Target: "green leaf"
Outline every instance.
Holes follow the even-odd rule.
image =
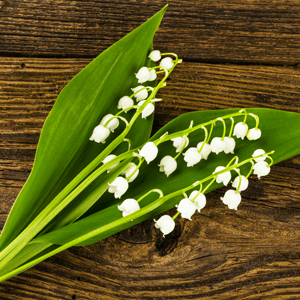
[[[255,141],[236,139],[235,155],[239,156],[239,161],[249,158],[256,149],[263,149],[267,152],[276,150],[272,156],[275,164],[300,153],[300,114],[268,109],[247,109],[247,111],[258,115],[260,119],[259,127],[262,132],[262,137]],[[77,244],[78,245],[86,245],[94,243],[122,230],[163,212],[174,207],[182,197],[175,197],[151,211],[135,219],[136,213],[132,214],[133,222],[129,219],[123,224],[117,224],[114,228],[107,225],[122,219],[121,214],[116,205],[121,202],[108,194],[104,194],[105,203],[111,203],[104,208],[94,205],[81,220],[37,238],[32,242],[44,242],[64,245],[90,233],[94,230],[104,228],[101,233]],[[178,169],[168,178],[162,173],[158,171],[158,165],[162,157],[168,154],[175,156],[175,151],[170,140],[160,145],[158,157],[148,165],[142,165],[139,176],[131,185],[127,193],[122,197],[122,201],[127,198],[138,198],[151,189],[160,188],[166,195],[190,185],[194,182],[212,174],[217,166],[224,166],[231,160],[234,155],[228,154],[210,155],[207,161],[203,160],[192,168],[187,168],[181,156],[178,160]],[[192,119],[195,125],[239,111],[237,108],[232,110],[219,110],[188,113],[177,118],[168,124],[153,136],[151,140],[157,139],[166,132],[172,133],[188,128]],[[200,130],[189,135],[190,142],[189,146],[194,146],[204,138],[204,133]],[[152,203],[158,197],[155,193],[141,201],[142,208]],[[223,127],[219,121],[213,132],[213,136],[222,136]],[[254,118],[248,117],[247,122],[250,128],[255,126]],[[207,192],[219,188],[221,184],[214,183]],[[246,171],[250,168],[244,165],[240,171]],[[236,117],[236,122],[243,121],[243,117]],[[225,123],[230,126],[230,119]]]
[[[38,146],[32,172],[14,204],[4,228],[0,240],[0,249],[5,248],[71,180],[103,150],[105,145],[88,141],[94,128],[98,124],[102,117],[108,113],[116,113],[118,100],[123,96],[132,94],[130,88],[138,84],[134,74],[142,66],[151,64],[147,58],[148,53],[152,50],[152,43],[153,37],[158,27],[166,7],[138,28],[113,45],[101,54],[69,82],[59,95],[57,100],[43,127]],[[152,117],[144,121],[139,118],[127,136],[132,142],[133,148],[145,142],[150,135],[152,124]],[[107,143],[111,142],[124,128],[123,123],[118,130],[108,139]],[[128,118],[133,115],[129,111]]]

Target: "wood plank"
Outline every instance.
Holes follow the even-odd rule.
[[[177,53],[187,61],[210,62],[229,62],[267,64],[287,64],[294,65],[299,64],[300,4],[297,0],[274,1],[270,0],[249,0],[245,1],[225,0],[216,1],[208,0],[192,2],[188,0],[170,0],[168,9],[155,39],[155,47],[164,51]],[[55,0],[51,1],[19,0],[10,1],[0,0],[0,51],[2,55],[17,56],[94,57],[142,23],[165,5],[165,1],[157,0],[138,2],[134,0],[90,1],[75,0],[70,2]]]
[[[243,199],[238,211],[230,211],[219,201],[226,189],[220,189],[209,194],[208,203],[202,213],[194,216],[193,222],[177,219],[176,230],[165,238],[160,235],[150,220],[88,247],[74,247],[1,284],[0,299],[36,299],[40,300],[67,299],[201,299],[260,299],[264,298],[281,299],[299,299],[300,269],[299,243],[300,220],[299,216],[300,206],[300,157],[296,156],[273,167],[270,175],[260,180],[252,178],[249,189],[243,193]],[[0,194],[0,223],[1,228],[13,202],[31,169],[41,127],[59,92],[70,78],[88,63],[88,59],[2,58],[0,60]],[[166,88],[162,89],[159,96],[165,100],[157,105],[154,129],[158,129],[171,119],[188,111],[240,107],[267,107],[300,112],[299,102],[300,70],[296,67],[281,67],[222,65],[198,63],[183,63],[172,74]]]

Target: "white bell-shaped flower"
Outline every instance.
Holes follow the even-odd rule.
[[[117,157],[116,155],[112,154],[108,155],[102,162],[104,164],[105,164],[113,159]],[[107,168],[107,173],[108,173],[120,163],[118,162],[113,165]]]
[[[140,208],[139,203],[134,199],[130,198],[125,200],[118,206],[118,208],[121,212],[122,210],[122,216],[125,217],[128,215],[133,213],[139,210]]]
[[[112,132],[114,132],[115,129],[119,126],[119,122],[118,118],[113,118],[116,117],[112,114],[107,114],[107,115],[103,117],[100,123],[100,125],[105,126],[107,128]],[[106,126],[105,124],[108,122],[108,123]],[[111,120],[111,121],[108,120],[112,119]]]
[[[197,196],[197,198],[192,202],[195,204],[196,208],[200,214],[200,210],[205,207],[206,203],[206,196],[202,193],[201,192],[198,196],[196,195],[200,192],[196,190],[195,190],[190,194],[189,199],[192,200]]]
[[[226,154],[230,153],[234,154],[234,150],[236,145],[235,140],[233,138],[225,137],[224,136],[225,147],[224,151]]]
[[[161,54],[159,50],[153,50],[149,55],[148,57],[153,61],[156,62],[160,60],[161,58]]]
[[[257,151],[256,149],[252,155],[252,157],[260,156],[261,155],[265,154],[265,151],[262,149],[257,149]],[[253,160],[257,161],[256,162],[264,161],[266,158],[266,156],[262,156]]]
[[[239,192],[241,192],[247,189],[249,184],[249,182],[247,178],[245,176],[241,175],[241,182],[239,190]],[[232,184],[232,187],[237,188],[239,185],[240,181],[240,177],[238,175],[234,180]]]
[[[146,67],[141,67],[143,68],[139,69],[138,73],[135,74],[137,79],[138,79],[138,83],[143,83],[149,80],[150,76],[150,72],[148,68]]]
[[[101,125],[99,125],[95,127],[91,136],[89,139],[89,140],[94,141],[98,143],[103,142],[101,143],[105,143],[106,138],[108,137],[110,133],[109,129]]]
[[[247,135],[246,135],[249,140],[256,140],[260,138],[261,136],[261,131],[258,127],[257,129],[253,128],[251,129],[247,132]]]
[[[120,109],[124,110],[128,109],[134,105],[134,102],[132,98],[131,100],[131,98],[127,96],[124,96],[119,100],[118,105],[118,109]]]
[[[121,198],[121,197],[127,190],[129,186],[128,182],[125,178],[118,176],[112,183],[108,183],[109,187],[108,192],[113,193],[115,198]]]
[[[243,122],[240,122],[236,124],[234,128],[233,136],[236,136],[238,138],[244,139],[244,138],[246,135],[248,131],[248,125],[245,123],[244,125]]]
[[[173,58],[167,57],[166,57],[162,59],[160,63],[160,67],[161,66],[168,70],[172,68],[174,64],[173,60],[171,59]]]
[[[211,148],[209,144],[205,143],[200,153],[201,157],[202,158],[206,160],[207,160],[208,157],[211,152]],[[197,150],[200,150],[202,146],[203,142],[201,142],[197,144]]]
[[[187,163],[187,167],[191,167],[201,161],[201,155],[198,151],[196,147],[191,147],[182,155],[184,155],[184,159]]]
[[[236,193],[236,191],[232,190],[227,190],[223,198],[222,196],[221,199],[226,206],[227,204],[229,209],[233,209],[237,210],[237,208],[241,201],[241,197],[240,193]]]
[[[254,172],[252,173],[258,176],[258,178],[259,180],[261,176],[265,176],[269,174],[270,170],[270,167],[269,167],[267,162],[263,161],[259,161],[261,162],[256,163],[253,168]]]
[[[156,145],[152,142],[148,142],[141,148],[143,149],[139,150],[139,155],[145,158],[145,159],[148,164],[155,159],[158,153],[158,149]]]
[[[181,217],[184,218],[191,220],[192,220],[191,217],[195,212],[196,210],[196,206],[189,198],[185,198],[181,200],[177,206],[177,211],[181,213]]]
[[[157,228],[160,229],[164,236],[168,234],[173,231],[175,227],[175,223],[173,219],[168,215],[164,215],[157,220],[158,221],[154,220],[156,229]]]
[[[218,175],[217,174],[216,181],[218,183],[223,183],[226,187],[229,182],[231,178],[231,174],[230,171],[225,171],[227,172],[222,173]],[[226,168],[222,166],[218,166],[213,173],[214,174],[223,170],[226,169]]]
[[[147,104],[145,108],[143,109],[142,114],[142,118],[145,118],[152,114],[154,112],[155,108],[154,104],[150,102],[151,103]],[[143,105],[143,103],[147,100],[143,100],[138,103],[139,106]]]
[[[129,168],[126,168],[125,177],[128,181],[129,183],[135,180],[139,173],[139,169],[137,169],[137,165],[133,163],[129,163]],[[127,178],[131,177],[130,178],[130,179]]]
[[[220,137],[216,137],[214,138],[213,138],[210,144],[211,151],[214,153],[218,154],[223,151],[224,151],[225,147],[225,143]]]
[[[157,77],[157,75],[155,69],[152,69],[150,72],[150,76],[148,80],[149,81],[154,81]]]
[[[182,149],[187,147],[189,143],[189,140],[187,136],[185,135],[182,137],[177,137],[170,140],[173,142],[173,145],[176,149],[176,153],[180,152]]]
[[[147,88],[145,88],[145,87],[141,85],[131,89],[134,93],[137,93],[133,96],[135,97],[137,101],[145,100],[148,96],[148,93]]]
[[[160,164],[157,166],[161,167],[159,169],[160,172],[163,172],[168,176],[175,171],[177,167],[177,163],[175,159],[171,156],[168,155],[164,157],[161,160]]]

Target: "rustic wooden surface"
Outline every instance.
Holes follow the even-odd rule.
[[[0,299],[36,299],[40,300],[75,299],[95,300],[132,299],[300,299],[300,193],[300,157],[298,156],[274,166],[270,175],[260,180],[252,179],[250,187],[243,195],[243,200],[237,212],[229,210],[218,200],[225,190],[221,189],[209,194],[208,204],[201,214],[193,216],[193,222],[178,220],[175,231],[163,239],[150,220],[88,247],[75,247],[57,255],[0,285]],[[175,117],[189,111],[239,107],[269,107],[300,113],[300,70],[298,66],[300,59],[300,2],[295,0],[200,1],[170,0],[169,7],[154,41],[155,48],[177,53],[186,61],[172,73],[168,86],[159,94],[165,101],[157,105],[154,127],[155,131]],[[31,169],[41,127],[59,92],[70,79],[99,53],[154,14],[166,3],[158,0],[69,1],[49,0],[0,0],[0,214],[0,229],[4,224],[7,214]]]

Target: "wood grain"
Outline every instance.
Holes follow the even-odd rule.
[[[176,230],[165,238],[155,229],[152,219],[88,247],[74,247],[1,284],[0,289],[0,299],[35,299],[42,300],[73,299],[100,300],[125,299],[298,299],[300,295],[300,257],[299,253],[300,213],[300,157],[297,156],[274,166],[269,176],[259,180],[252,178],[249,189],[242,194],[243,200],[237,212],[229,210],[220,201],[224,188],[209,194],[208,203],[202,213],[194,216],[192,221],[176,220]],[[30,172],[41,127],[59,92],[68,80],[88,63],[90,59],[34,58],[0,57],[0,204],[0,223],[1,228],[12,204]],[[267,107],[300,112],[299,101],[300,71],[298,67],[233,65],[186,62],[173,72],[167,85],[159,94],[165,100],[157,105],[154,131],[175,117],[187,111],[239,107]],[[171,216],[176,211],[170,211]]]
[[[206,0],[199,1],[181,0],[169,0],[169,6],[155,39],[155,46],[163,51],[178,53],[184,60],[191,61],[217,63],[228,62],[233,63],[284,64],[295,65],[299,64],[300,34],[300,3],[296,0],[273,1],[269,0],[249,0],[245,1],[225,0],[216,1]],[[167,3],[161,0],[146,1],[126,0],[98,1],[90,0],[86,1],[76,0],[72,1],[50,0],[39,1],[33,0],[0,0],[0,53],[4,56],[77,57],[94,57],[149,18]]]

